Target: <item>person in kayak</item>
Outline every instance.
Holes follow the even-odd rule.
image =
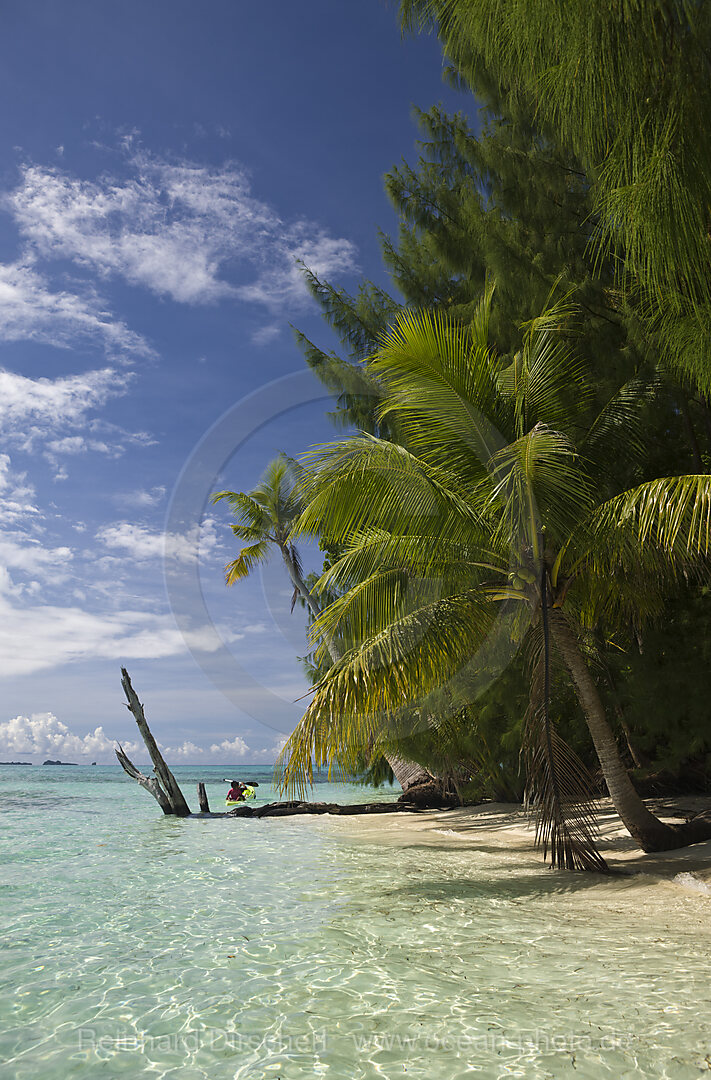
[[[245,793],[246,787],[241,781],[232,780],[230,789],[227,794],[226,801],[233,802],[245,801]]]

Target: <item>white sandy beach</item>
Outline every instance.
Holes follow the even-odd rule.
[[[547,873],[542,854],[534,845],[534,828],[531,818],[519,804],[487,803],[475,806],[410,814],[335,819],[338,828],[355,832],[361,839],[404,847],[428,847],[463,852],[494,854],[498,852],[504,861],[515,863],[520,870]],[[599,800],[600,849],[612,871],[649,886],[653,881],[695,895],[711,904],[711,840],[673,851],[648,854],[643,853],[630,836],[613,808],[609,799]],[[649,805],[663,820],[678,823],[687,815],[706,809],[711,803],[708,797],[695,796],[650,800]]]

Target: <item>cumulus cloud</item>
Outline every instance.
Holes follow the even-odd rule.
[[[153,353],[145,339],[114,318],[104,307],[95,292],[88,288],[82,296],[72,292],[53,290],[47,279],[31,265],[17,262],[12,264],[0,264],[0,340],[9,342],[31,340],[67,349],[76,345],[77,340],[99,340],[109,354],[149,356]]]
[[[49,711],[25,716],[20,715],[8,721],[0,722],[0,756],[5,757],[21,756],[44,760],[50,758],[63,760],[80,758],[92,760],[113,755],[115,741],[107,737],[102,726],[97,726],[94,730],[82,736],[72,733],[66,725]],[[136,742],[125,742],[124,747],[128,753],[136,752],[139,748]]]
[[[186,740],[180,746],[174,747],[168,747],[162,748],[167,759],[178,758],[191,759],[204,754],[204,749],[198,746],[190,740]]]
[[[219,756],[230,756],[234,758],[242,758],[249,752],[249,748],[246,742],[240,736],[235,736],[232,740],[226,739],[219,743],[215,743],[210,746],[210,753]]]
[[[312,222],[285,222],[273,207],[253,196],[248,173],[232,161],[219,168],[167,160],[133,149],[133,140],[126,141],[128,177],[104,176],[97,180],[80,180],[57,168],[25,166],[19,186],[4,200],[27,244],[27,257],[66,258],[104,277],[115,276],[181,303],[209,303],[232,297],[282,310],[301,304],[308,298],[294,260],[301,259],[320,274],[356,271],[356,247],[346,239],[332,236]]]
[[[270,747],[263,748],[257,751],[252,755],[255,762],[262,762],[268,764],[273,764],[278,758],[288,740],[288,736],[282,736],[275,741]]]
[[[214,519],[206,518],[201,527],[195,527],[185,534],[176,534],[154,531],[143,525],[123,522],[101,528],[96,534],[98,539],[110,549],[121,550],[136,560],[166,559],[186,563],[195,562],[199,557],[212,551],[218,543],[217,539]]]

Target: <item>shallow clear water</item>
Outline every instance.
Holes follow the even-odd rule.
[[[163,818],[153,800],[114,768],[0,767],[0,833],[4,849],[1,888],[0,1075],[5,1078],[152,1078],[248,1080],[372,1080],[397,1077],[448,1080],[470,1077],[683,1078],[707,1075],[711,1062],[711,992],[709,978],[711,897],[673,883],[551,873],[527,849],[465,848],[442,824],[425,834],[408,832],[401,817],[358,824],[357,819],[176,820]],[[223,770],[175,769],[191,796],[197,779],[206,778],[213,809],[224,795]],[[367,791],[321,785],[315,797],[342,801],[372,797]]]

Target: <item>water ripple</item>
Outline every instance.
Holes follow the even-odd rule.
[[[4,1080],[91,1080],[145,1075],[154,1080],[341,1080],[551,1078],[687,1080],[707,1072],[710,1051],[708,898],[697,891],[641,881],[595,879],[551,873],[523,854],[440,847],[380,845],[328,819],[277,819],[267,822],[164,820],[133,785],[102,785],[100,799],[85,779],[63,779],[68,801],[61,814],[49,814],[30,802],[22,815],[6,815],[5,837],[13,854],[3,878],[0,1050]]]

